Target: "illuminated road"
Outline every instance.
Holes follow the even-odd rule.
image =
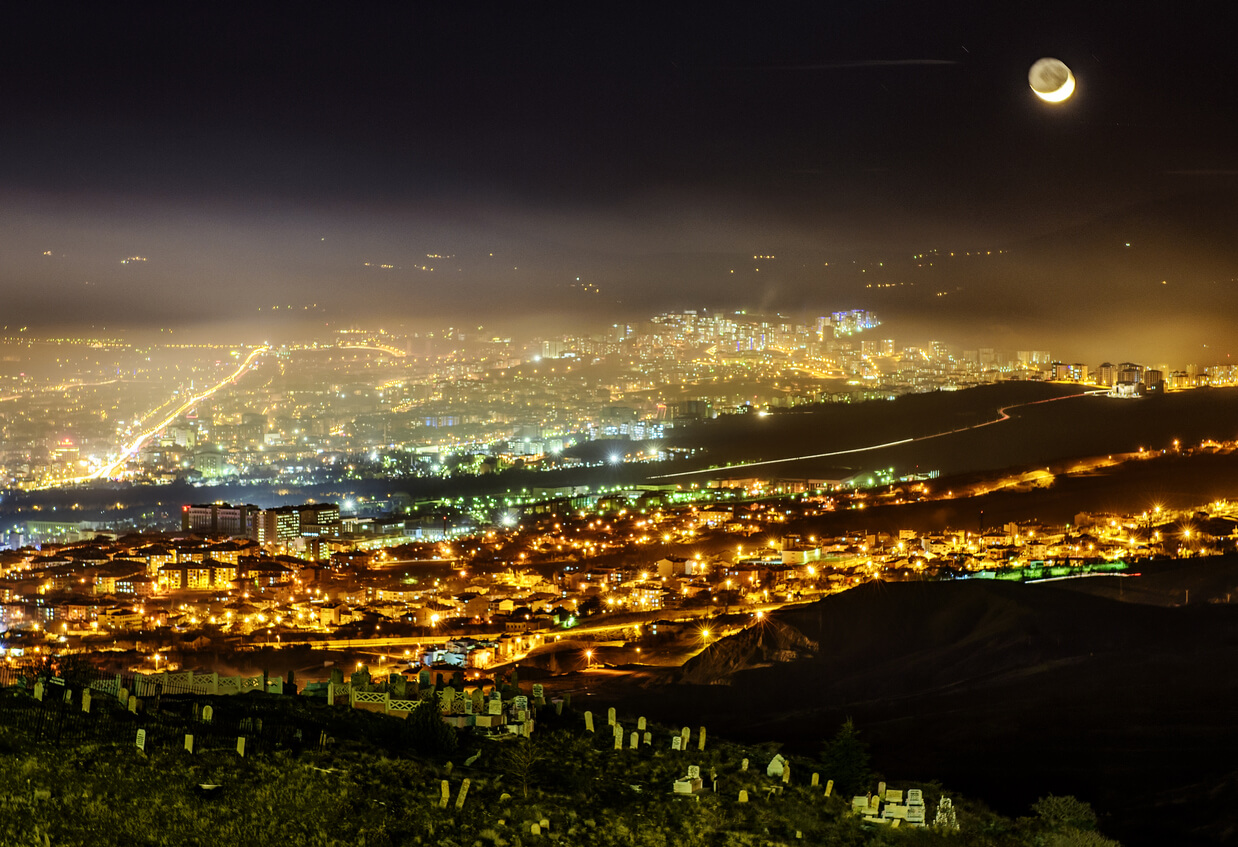
[[[67,483],[78,483],[96,479],[108,478],[131,457],[137,454],[144,444],[196,404],[211,396],[227,385],[233,383],[249,369],[258,356],[270,350],[269,345],[253,349],[235,371],[213,386],[188,398],[154,426],[139,435],[121,450],[120,455],[112,462],[87,475],[66,480]],[[53,484],[45,487],[55,487]]]
[[[1012,419],[1007,410],[1088,396],[1107,393],[1103,390],[1085,392],[1006,406],[997,409],[998,417],[992,420],[935,433],[849,449],[768,460],[653,476],[649,479],[667,479],[738,470],[808,460],[833,457],[873,451],[895,446],[934,439],[1001,423]]]

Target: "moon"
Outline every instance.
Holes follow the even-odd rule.
[[[1030,87],[1037,96],[1046,102],[1062,102],[1071,96],[1075,89],[1075,79],[1069,68],[1060,60],[1053,58],[1041,58],[1030,68],[1028,76]]]

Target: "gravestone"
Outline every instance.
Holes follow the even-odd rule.
[[[130,713],[137,714],[138,708],[138,700],[135,695],[131,695],[128,699],[128,710]]]
[[[541,684],[534,684],[532,688],[534,703],[539,706],[545,705],[544,690],[544,686]]]
[[[700,769],[699,765],[689,765],[687,771],[689,779],[700,779]]]
[[[407,681],[405,676],[401,672],[389,675],[388,690],[393,699],[406,699],[407,694]]]
[[[127,705],[129,696],[129,690],[123,687],[118,690],[117,694],[117,698],[120,703]]]
[[[786,759],[779,754],[776,754],[767,766],[767,776],[778,778],[782,778],[787,765]]]
[[[475,714],[474,707],[474,702],[472,698],[465,697],[463,701],[464,713],[466,715],[471,715]]]
[[[817,787],[819,784],[819,773],[814,772],[811,777],[810,783],[811,787]]]
[[[613,706],[608,709],[608,724],[613,726],[616,721],[616,710]]]
[[[137,731],[135,744],[138,750],[144,751],[146,740],[146,729],[140,729]]]
[[[564,700],[560,698],[556,698],[553,702],[554,707],[556,715],[562,715]]]
[[[689,727],[683,727],[681,731],[682,743],[682,747],[686,750],[690,741],[690,732],[691,732]]]
[[[699,735],[698,748],[700,751],[704,751],[706,744],[706,730],[704,726],[699,728]]]
[[[791,767],[788,761],[784,766],[782,781],[785,785],[790,783]]]
[[[640,737],[638,732],[633,731],[630,736],[630,741],[629,748],[633,750],[638,749],[640,741]]]
[[[329,682],[340,686],[344,681],[343,670],[337,667],[332,667],[329,673]]]
[[[550,823],[548,819],[542,818],[539,823],[540,826],[544,833],[546,831],[550,829]]]
[[[83,691],[81,707],[82,712],[89,713],[91,708],[91,703],[92,697],[90,689],[84,689]]]
[[[479,687],[473,689],[471,697],[473,705],[473,714],[488,714],[488,710],[486,705],[486,701]]]
[[[456,692],[452,687],[448,686],[439,691],[439,710],[441,714],[451,714],[454,706]]]
[[[741,765],[741,771],[747,771],[749,766],[749,761],[747,758],[743,758]]]
[[[907,792],[907,804],[910,806],[924,806],[922,791],[921,789],[909,789]]]
[[[908,823],[922,826],[926,823],[925,808],[923,805],[907,806],[907,819]]]
[[[34,691],[34,699],[41,702],[43,700],[44,692],[44,685],[42,679],[35,682]]]
[[[585,724],[586,731],[592,733],[594,730],[593,717],[592,712],[587,710],[584,714]]]
[[[532,823],[530,826],[530,834],[536,836],[541,836],[541,828],[540,823]]]
[[[350,675],[350,684],[353,691],[368,691],[371,683],[369,669],[363,666]]]
[[[461,810],[465,803],[470,784],[470,778],[465,778],[462,783],[460,790],[457,796],[455,807],[457,811]]]
[[[638,718],[638,723],[637,727],[638,731],[643,732],[647,730],[647,725],[646,718],[642,716]]]
[[[959,826],[951,798],[947,797],[942,797],[939,802],[934,822],[935,827],[949,831],[957,831]]]
[[[676,735],[672,737],[672,750],[677,751],[682,750],[682,736]]]
[[[746,790],[740,789],[738,796],[738,803],[748,803],[748,794]]]
[[[64,703],[72,703],[72,690],[66,687],[64,691],[63,700]]]
[[[439,808],[446,809],[450,799],[450,791],[449,782],[446,780],[441,780]]]
[[[495,699],[488,700],[487,709],[487,713],[490,715],[502,715],[502,704],[501,700]]]
[[[213,707],[208,704],[202,709],[202,721],[205,723],[211,723],[213,720]]]
[[[885,799],[886,789],[886,783],[882,781],[878,783],[877,795],[879,799]]]
[[[643,735],[643,743],[646,745],[652,745],[652,732],[646,731]]]
[[[832,794],[832,792],[834,785],[834,779],[827,780],[824,796],[829,798]]]
[[[246,741],[245,737],[239,736],[237,740],[236,749],[237,753],[243,758],[245,754]]]
[[[191,754],[194,752],[194,736],[191,734],[186,734],[184,738],[184,750]]]
[[[623,737],[621,732],[614,735],[614,749],[618,751],[622,749],[623,745]]]

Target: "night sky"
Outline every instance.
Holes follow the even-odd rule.
[[[383,320],[485,322],[552,315],[627,321],[670,308],[777,309],[799,314],[869,306],[907,331],[1004,347],[1053,346],[1101,357],[1207,356],[1238,346],[1230,315],[1238,304],[1238,57],[1232,47],[1238,11],[1228,4],[808,3],[762,4],[306,4],[275,11],[164,5],[11,12],[0,47],[0,265],[6,325],[231,328],[235,336],[296,319],[319,326]],[[1079,90],[1066,104],[1043,104],[1028,89],[1027,70],[1041,56],[1059,57],[1074,70]],[[980,262],[947,261],[944,253],[1000,250]],[[912,256],[941,250],[931,268]]]

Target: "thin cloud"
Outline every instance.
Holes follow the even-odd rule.
[[[872,60],[852,60],[832,62],[768,66],[760,67],[754,69],[777,70],[823,70],[921,66],[947,66],[961,64],[959,60],[933,59],[874,59]]]

